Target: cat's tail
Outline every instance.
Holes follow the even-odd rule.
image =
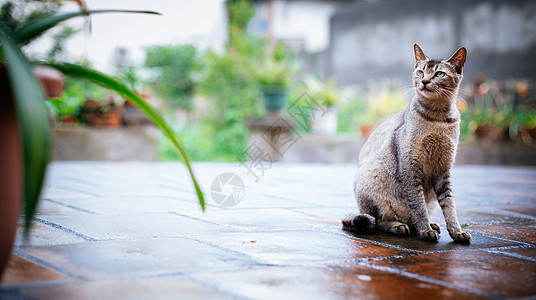
[[[350,214],[342,220],[343,230],[350,231],[367,234],[368,233],[372,233],[375,231],[376,223],[376,219],[372,216],[368,214],[364,214],[356,215]]]

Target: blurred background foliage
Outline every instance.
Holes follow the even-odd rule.
[[[194,107],[193,97],[195,92],[196,82],[196,72],[199,72],[201,68],[197,49],[191,45],[171,45],[169,46],[153,46],[146,49],[145,67],[154,71],[149,79],[148,83],[155,94],[167,100],[168,104],[173,108],[179,108],[188,111],[192,111]]]
[[[265,113],[262,103],[262,88],[275,83],[291,87],[288,96],[289,105],[297,101],[306,93],[320,105],[335,109],[337,113],[337,133],[358,138],[367,135],[359,131],[364,127],[372,127],[378,125],[384,117],[405,108],[412,96],[412,87],[393,80],[372,81],[363,86],[341,86],[333,79],[305,73],[300,70],[300,57],[287,45],[248,33],[247,27],[255,12],[254,6],[247,0],[226,1],[228,17],[228,43],[223,51],[201,50],[192,45],[184,44],[158,45],[147,47],[144,66],[117,66],[117,76],[126,82],[129,87],[143,94],[150,93],[152,100],[158,105],[183,141],[192,159],[198,161],[239,161],[244,159],[249,133],[247,123],[251,118],[261,116]],[[461,141],[486,141],[516,143],[532,145],[536,138],[536,82],[515,80],[493,81],[481,78],[474,83],[466,83],[460,94],[459,108],[462,113]],[[121,104],[123,100],[104,89],[67,77],[65,94],[47,104],[58,120],[65,116],[77,116],[86,99],[100,100],[104,105],[111,98]],[[65,42],[80,30],[64,26],[54,33],[52,46],[47,54],[47,59],[52,61],[69,59],[65,49]],[[56,12],[60,6],[56,3],[29,1],[40,9],[29,9],[28,20],[34,15],[49,14]],[[160,138],[159,150],[160,160],[179,160],[178,156],[166,139]],[[3,5],[0,14],[0,25],[5,26],[17,26],[10,18],[14,6]],[[303,132],[308,132],[310,128],[297,128]]]

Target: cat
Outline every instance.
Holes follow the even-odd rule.
[[[450,237],[456,242],[468,244],[471,239],[471,234],[462,231],[457,218],[450,175],[458,144],[460,125],[460,113],[456,106],[457,96],[467,52],[462,46],[448,60],[429,59],[418,44],[414,44],[415,64],[413,75],[413,85],[415,89],[415,95],[406,109],[385,119],[371,134],[362,148],[358,158],[358,168],[354,186],[355,195],[361,214],[348,216],[342,220],[344,230],[362,233],[371,233],[377,229],[401,236],[410,235],[410,229],[415,230],[419,239],[436,243],[441,235],[439,225],[429,223],[428,212],[439,203],[442,210]]]

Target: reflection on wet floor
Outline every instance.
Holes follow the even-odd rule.
[[[173,163],[106,163],[54,162],[50,168],[37,217],[29,240],[25,241],[19,236],[7,271],[3,278],[0,299],[174,299],[179,298],[258,299],[349,299],[424,299],[535,298],[536,292],[536,169],[468,166],[455,168],[452,175],[460,222],[473,236],[471,245],[454,244],[448,235],[440,210],[431,214],[430,219],[441,226],[441,237],[438,243],[422,242],[414,236],[398,237],[386,234],[358,235],[342,231],[340,221],[346,214],[358,211],[351,192],[355,169],[352,165],[292,164],[277,164],[257,182],[235,164],[197,163],[195,168],[207,195],[207,212],[201,212],[182,165]],[[235,173],[245,181],[244,198],[236,207],[222,208],[211,200],[209,189],[214,178],[225,172]]]

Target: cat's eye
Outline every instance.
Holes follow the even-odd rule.
[[[437,72],[435,75],[435,77],[440,78],[441,78],[445,77],[446,73],[441,71]]]
[[[421,70],[417,70],[415,74],[418,76],[423,76],[424,72]]]

